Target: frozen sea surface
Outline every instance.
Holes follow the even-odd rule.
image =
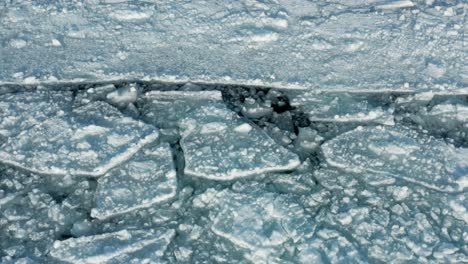
[[[433,0],[357,0],[335,1],[303,0],[271,0],[211,1],[205,2],[181,0],[169,1],[91,0],[61,1],[33,0],[29,1],[1,1],[0,6],[0,55],[1,59],[0,83],[15,84],[81,82],[123,79],[139,79],[164,81],[247,84],[294,88],[339,89],[405,89],[405,82],[413,89],[435,89],[434,85],[454,89],[466,86],[468,80],[466,58],[466,0],[437,1]]]
[[[367,0],[321,1],[310,0],[174,1],[85,0],[69,1],[1,1],[0,5],[0,263],[371,263],[468,263],[468,72],[466,40],[467,2],[458,0]]]

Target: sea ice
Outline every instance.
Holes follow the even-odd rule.
[[[453,139],[458,144],[468,146],[468,104],[461,102],[454,102],[447,101],[437,104],[429,108],[422,107],[417,113],[408,115],[410,119],[432,133],[439,136],[444,136]]]
[[[36,1],[3,1],[1,7],[0,33],[2,37],[0,75],[0,83],[62,82],[142,79],[163,81],[243,84],[308,89],[345,87],[350,90],[384,88],[410,82],[418,91],[439,83],[460,88],[467,85],[465,33],[466,3],[462,0],[441,1],[403,0],[314,1],[298,0],[266,1],[257,0],[209,2],[202,4],[185,0],[158,1],[86,0],[87,9],[72,2]],[[60,46],[53,45],[54,39],[60,42]]]
[[[182,138],[180,143],[185,156],[185,174],[215,180],[230,180],[262,173],[276,171],[292,170],[298,166],[300,162],[296,154],[277,144],[261,129],[252,124],[248,124],[233,112],[229,110],[222,104],[212,104],[197,108],[188,114],[179,123],[181,130]]]
[[[53,117],[25,131],[14,137],[9,137],[0,150],[0,156],[1,162],[19,167],[33,172],[57,175],[64,175],[68,174],[75,175],[98,176],[102,175],[115,166],[128,159],[146,144],[156,140],[158,136],[157,129],[144,123],[122,115],[118,110],[104,102],[94,102],[76,109],[61,116]]]
[[[35,92],[22,92],[0,95],[0,142],[6,138],[15,136],[28,129],[43,122],[48,119],[55,116],[60,116],[71,110],[72,98],[72,92],[41,91]]]
[[[338,136],[322,145],[322,150],[327,162],[331,165],[345,170],[369,174],[380,174],[401,179],[424,186],[428,188],[445,192],[461,192],[468,186],[468,164],[467,159],[468,149],[456,148],[449,144],[424,134],[413,131],[407,128],[397,127],[393,128],[377,126],[379,127],[361,127]]]
[[[149,207],[156,203],[161,203],[175,197],[177,188],[176,172],[174,167],[172,153],[169,144],[164,144],[157,147],[149,148],[145,148],[125,163],[116,167],[110,171],[104,176],[98,179],[98,185],[95,196],[96,206],[91,212],[91,216],[99,219],[103,219],[117,215],[126,213],[141,208]]]
[[[217,91],[150,91],[143,96],[142,119],[147,122],[154,125],[159,128],[177,128],[177,122],[185,116],[189,112],[201,106],[217,102],[222,102],[222,97],[221,92]]]
[[[315,217],[315,221],[323,224],[318,226],[316,234],[312,239],[299,246],[301,252],[299,256],[313,252],[335,263],[339,258],[346,262],[360,260],[367,262],[407,262],[418,261],[423,262],[434,257],[439,262],[458,263],[466,257],[459,247],[467,241],[462,236],[454,235],[462,230],[468,221],[466,200],[467,193],[446,193],[435,190],[397,178],[392,181],[386,181],[378,176],[368,175],[364,176],[360,173],[349,172],[325,167],[315,172],[316,179],[332,192],[330,204]],[[349,247],[353,248],[353,254],[346,253]],[[328,233],[332,232],[333,236],[324,236],[323,232]],[[348,241],[344,245],[339,241]],[[447,247],[452,249],[444,252]]]
[[[168,230],[162,229],[157,231],[149,230],[124,230],[112,233],[76,238],[72,238],[62,241],[56,241],[53,245],[50,251],[50,255],[58,260],[70,263],[122,263],[122,260],[138,263],[138,259],[132,261],[132,254],[137,254],[147,248],[152,251],[160,251],[162,255],[175,234],[174,230]],[[151,259],[155,262],[159,260]]]
[[[193,201],[194,206],[209,210],[210,226],[213,233],[228,240],[240,249],[246,250],[255,256],[260,257],[262,251],[274,253],[282,250],[281,246],[286,243],[295,243],[313,235],[315,226],[315,222],[311,217],[307,215],[303,208],[292,196],[279,194],[266,191],[254,184],[242,184],[236,183],[231,190],[227,189],[222,191],[217,191],[210,189],[196,197]]]
[[[387,125],[394,125],[393,114],[393,109],[382,105],[382,101],[372,100],[372,94],[357,94],[341,92],[313,91],[300,92],[294,91],[288,92],[291,97],[291,105],[299,108],[306,113],[311,121],[324,122],[334,122],[341,123],[345,122],[364,123],[373,123]]]

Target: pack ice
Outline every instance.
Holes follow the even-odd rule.
[[[326,160],[330,165],[346,170],[361,173],[383,174],[389,176],[398,178],[433,189],[445,192],[461,192],[468,186],[468,164],[467,160],[468,154],[467,149],[458,149],[437,139],[403,128],[390,128],[389,127],[359,127],[352,131],[345,133],[322,145],[322,149]]]
[[[354,0],[332,1],[315,0],[163,1],[97,0],[35,1],[0,1],[0,263],[193,263],[254,264],[344,263],[468,263],[468,71],[466,41],[467,2],[463,0]]]

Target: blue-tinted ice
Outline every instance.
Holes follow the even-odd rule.
[[[346,0],[338,1],[308,0],[172,1],[90,0],[60,1],[35,0],[27,1],[0,1],[0,263],[261,263],[468,263],[468,73],[466,36],[467,4],[465,0]]]

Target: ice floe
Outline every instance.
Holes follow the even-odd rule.
[[[222,97],[221,92],[217,91],[150,91],[143,96],[142,117],[143,120],[160,128],[173,128],[177,127],[177,122],[185,116],[189,112],[204,105],[217,102],[222,102]]]
[[[139,259],[141,251],[147,251],[147,261],[157,262],[157,255],[161,257],[175,234],[174,230],[168,230],[162,229],[160,230],[124,230],[112,233],[76,238],[72,238],[62,241],[56,241],[53,245],[50,251],[50,255],[56,259],[70,263],[122,263],[122,261],[133,263],[140,263],[146,259]],[[137,256],[132,256],[133,253]]]
[[[157,129],[144,123],[122,115],[118,110],[104,102],[94,102],[57,117],[52,117],[14,137],[9,137],[0,150],[0,158],[2,163],[13,165],[33,172],[57,175],[64,175],[68,174],[75,175],[99,176],[128,159],[146,144],[156,140],[158,136]]]
[[[216,180],[230,180],[262,173],[276,171],[292,170],[300,164],[299,158],[293,153],[278,144],[259,128],[252,124],[248,124],[233,112],[221,104],[212,104],[197,108],[188,114],[179,123],[182,135],[181,144],[185,159],[185,174],[193,176]]]
[[[143,149],[142,151],[134,156],[128,161],[110,171],[104,176],[98,179],[98,185],[95,196],[96,206],[91,212],[91,216],[102,219],[129,212],[141,208],[149,207],[154,204],[164,202],[176,196],[177,185],[176,172],[174,167],[172,153],[169,145],[165,144],[157,147]]]
[[[71,110],[72,96],[71,92],[40,91],[36,92],[22,92],[11,94],[0,95],[0,141],[8,137],[13,137],[30,128],[43,122],[52,117],[63,115]]]
[[[380,174],[401,179],[433,189],[445,192],[461,192],[468,186],[468,149],[456,148],[442,141],[406,128],[398,127],[392,128],[380,127],[359,127],[352,131],[343,134],[323,144],[322,150],[327,162],[336,167],[349,171],[374,174]]]
[[[306,113],[311,121],[344,123],[348,122],[361,123],[374,123],[386,125],[394,125],[393,114],[393,109],[381,104],[384,101],[372,100],[372,94],[356,94],[340,92],[328,92],[324,91],[320,92],[313,91],[299,92],[288,92],[291,96],[291,106],[298,107]],[[378,95],[373,95],[377,97]]]

